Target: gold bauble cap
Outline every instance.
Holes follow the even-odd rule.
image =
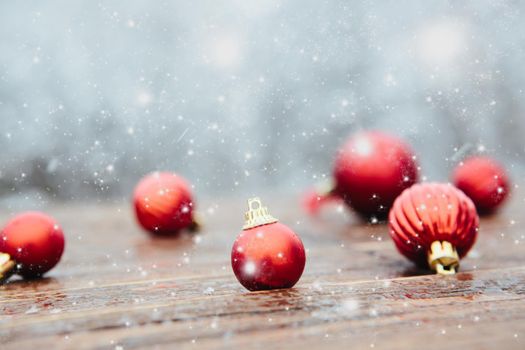
[[[454,246],[450,243],[446,241],[434,241],[431,245],[430,251],[428,253],[428,262],[429,266],[439,274],[448,275],[455,274],[459,267],[459,257],[457,252]]]
[[[14,273],[16,268],[16,264],[12,259],[9,254],[5,253],[0,253],[0,285],[4,282]]]
[[[249,210],[245,214],[245,223],[242,230],[245,230],[259,226],[274,223],[278,221],[278,220],[269,214],[267,207],[263,207],[260,198],[255,197],[248,200],[248,204]]]

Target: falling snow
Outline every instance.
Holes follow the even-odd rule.
[[[210,3],[204,14],[197,5],[166,2],[154,7],[146,1],[132,6],[122,1],[100,6],[95,3],[69,4],[10,5],[8,10],[0,11],[0,19],[7,31],[18,34],[3,37],[0,61],[0,115],[2,119],[0,166],[0,188],[11,195],[22,193],[30,200],[127,197],[130,186],[151,169],[175,170],[192,179],[197,192],[211,194],[249,191],[255,186],[298,191],[331,167],[331,156],[349,133],[362,128],[381,128],[405,137],[413,146],[421,163],[424,179],[447,180],[450,165],[471,151],[497,155],[515,172],[523,168],[524,151],[520,136],[525,132],[523,88],[517,83],[525,78],[521,63],[525,53],[518,40],[525,27],[508,2],[494,2],[479,10],[475,3],[416,3],[406,12],[395,3],[372,6],[360,2],[348,7],[345,1],[317,4],[315,14],[305,3],[269,1],[246,4],[234,0],[223,3]],[[77,13],[87,14],[85,20],[66,21]],[[356,152],[367,152],[367,144],[360,144]],[[117,38],[114,44],[104,38]]]
[[[206,204],[198,208],[205,219],[228,215],[219,198],[260,193],[299,193],[316,182],[329,179],[336,150],[351,133],[363,129],[383,129],[406,139],[415,151],[422,181],[450,181],[450,170],[468,154],[489,154],[502,162],[514,179],[522,180],[525,167],[525,68],[523,4],[503,0],[480,6],[474,2],[412,2],[408,9],[395,2],[376,4],[338,0],[329,2],[289,0],[206,2],[206,7],[194,2],[131,2],[119,0],[104,4],[96,2],[5,2],[0,7],[0,203],[8,212],[69,201],[127,203],[136,180],[154,170],[173,170],[191,180],[192,189]],[[326,269],[336,281],[306,274],[306,282],[290,296],[316,322],[325,323],[336,320],[355,321],[371,324],[392,310],[376,307],[370,299],[397,286],[397,281],[366,270],[350,271],[344,260]],[[101,247],[92,250],[109,271],[148,285],[165,298],[164,303],[176,303],[184,289],[165,288],[158,276],[168,269],[176,276],[177,268],[199,269],[195,256],[210,248],[214,238],[204,234],[181,237],[182,248],[173,252],[177,264],[168,267],[158,261],[134,265],[130,261],[147,255],[144,241],[134,241],[117,254],[106,254]],[[378,262],[401,269],[383,249],[374,253],[368,244],[391,246],[383,221],[373,215],[365,226],[368,233],[360,237],[355,254],[376,254]],[[517,229],[524,221],[520,216],[498,219],[513,230],[498,232],[489,238],[495,247],[501,241],[510,242],[513,249],[524,249],[525,235]],[[431,329],[441,339],[489,321],[490,314],[469,314],[452,323]],[[22,311],[27,315],[50,319],[68,316],[67,309],[29,300]],[[217,310],[206,310],[210,316],[199,326],[220,332],[226,344],[233,336],[216,316],[232,305],[221,305]],[[340,288],[349,282],[348,273],[357,280],[373,278],[374,286],[365,297]],[[220,286],[211,282],[195,287],[199,296],[219,300],[226,289],[232,295],[233,285]],[[70,290],[108,287],[86,263],[81,273],[87,278]],[[486,254],[475,248],[469,254],[467,268],[482,271]],[[149,315],[161,325],[182,316],[155,309]],[[358,140],[352,152],[365,156],[374,150],[365,138]],[[241,267],[245,276],[254,276],[263,268],[249,260]],[[215,277],[232,273],[224,258],[210,273]],[[264,314],[263,323],[282,328],[280,315]],[[92,227],[71,236],[71,245],[85,242]],[[125,302],[141,309],[147,299],[138,293]],[[143,322],[124,315],[118,323],[130,329]],[[340,201],[332,207],[339,221],[349,211]],[[333,247],[347,251],[352,244],[338,236]],[[421,204],[416,210],[429,216],[440,208]],[[300,230],[312,229],[308,221],[288,218]],[[127,348],[116,339],[106,339],[104,345],[119,350]],[[287,251],[277,251],[271,256],[282,262],[291,257]],[[66,278],[48,280],[49,286],[73,284]],[[523,343],[523,335],[512,328],[506,336]],[[421,330],[427,320],[401,320]],[[185,336],[192,345],[203,341],[191,334]],[[291,304],[277,307],[286,314],[297,305]],[[316,247],[306,247],[307,255],[320,254]],[[179,212],[186,215],[194,206],[186,204]],[[319,336],[329,340],[333,335],[322,330]],[[170,189],[161,189],[158,194],[168,198]],[[75,338],[62,334],[61,341],[68,342]],[[238,246],[239,254],[251,248]],[[380,343],[369,339],[371,349]],[[414,180],[405,175],[403,183]],[[236,300],[251,301],[241,295]],[[407,300],[402,307],[414,306]],[[263,231],[255,235],[264,240]]]

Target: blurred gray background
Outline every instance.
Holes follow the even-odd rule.
[[[505,163],[517,181],[523,180],[525,121],[525,3],[516,1],[320,1],[306,0],[152,1],[61,1],[0,2],[0,197],[2,201],[109,200],[128,198],[138,178],[152,170],[174,170],[192,181],[199,196],[273,192],[295,193],[329,175],[334,153],[348,135],[360,129],[382,129],[408,139],[418,155],[423,175],[432,180],[447,180],[451,168],[463,154],[480,152],[492,155]]]

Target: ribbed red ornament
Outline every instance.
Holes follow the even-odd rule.
[[[65,242],[63,231],[54,219],[42,213],[36,212],[28,212],[18,215],[10,220],[2,230],[0,234],[0,253],[3,253],[4,260],[0,263],[0,280],[3,276],[8,277],[9,272],[14,272],[28,278],[40,276],[54,267],[60,260],[64,250]],[[15,265],[12,271],[3,270],[10,265],[6,255],[9,255]]]
[[[347,204],[357,212],[366,217],[385,218],[395,198],[405,189],[417,182],[418,178],[418,167],[413,152],[405,142],[395,137],[385,133],[374,131],[357,133],[349,139],[338,152],[335,162],[333,173],[333,183],[323,189],[308,193],[303,200],[303,204],[309,213],[315,213],[322,204],[330,201],[335,198],[343,199]]]
[[[429,267],[443,274],[454,273],[459,265],[459,259],[465,256],[475,242],[478,230],[479,219],[473,202],[461,191],[451,184],[431,183],[426,183],[415,185],[404,191],[395,201],[389,215],[389,224],[390,234],[398,250],[409,259],[419,265]]]
[[[286,288],[294,286],[302,275],[306,260],[304,247],[299,237],[288,227],[280,223],[268,213],[267,208],[263,207],[259,199],[255,198],[248,201],[250,210],[245,214],[246,222],[242,231],[234,243],[231,253],[231,260],[232,268],[239,282],[246,288],[251,291]]]
[[[508,196],[510,189],[510,181],[504,168],[492,158],[479,156],[474,156],[460,163],[455,169],[453,175],[453,181],[455,185],[471,198],[477,208],[479,213],[486,214],[493,212],[501,205]]]
[[[193,216],[194,203],[188,182],[181,177],[173,173],[163,172],[156,172],[147,176],[140,181],[135,189],[133,202],[137,219],[140,224],[145,230],[155,234],[164,235],[173,235],[179,233],[181,229],[192,228],[195,224]]]

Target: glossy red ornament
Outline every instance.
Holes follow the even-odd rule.
[[[395,201],[389,213],[389,224],[390,234],[398,250],[409,259],[419,265],[428,267],[442,274],[450,274],[455,273],[459,265],[459,259],[465,256],[475,242],[478,230],[479,219],[473,202],[460,190],[450,184],[433,183],[415,184],[403,192]]]
[[[174,235],[178,233],[183,229],[192,229],[196,226],[193,216],[194,203],[190,187],[186,180],[179,176],[173,173],[163,172],[156,172],[148,175],[139,182],[135,189],[133,201],[137,220],[145,230],[155,234],[164,235]]]
[[[479,213],[484,214],[490,213],[496,210],[507,198],[510,191],[510,182],[508,177],[504,168],[492,158],[479,156],[474,156],[460,163],[455,169],[453,173],[453,183],[469,197],[470,197],[476,206]]]
[[[303,244],[299,237],[288,227],[280,223],[268,213],[267,208],[262,206],[258,198],[249,200],[249,211],[245,214],[246,222],[241,232],[234,243],[231,254],[232,267],[236,277],[243,286],[251,291],[287,288],[294,286],[303,273],[306,258]]]
[[[64,250],[65,242],[63,231],[54,219],[42,213],[36,212],[28,212],[19,215],[10,220],[0,233],[0,252],[8,255],[16,264],[15,272],[27,278],[37,277],[45,273],[54,267],[60,260]],[[3,266],[8,266],[5,260]]]
[[[373,131],[358,133],[350,138],[339,151],[336,158],[333,173],[333,183],[328,190],[320,190],[317,195],[311,193],[305,197],[304,203],[308,211],[314,213],[318,210],[320,204],[329,200],[334,197],[343,199],[347,204],[357,212],[366,217],[385,218],[395,198],[405,189],[417,182],[418,178],[418,167],[413,152],[407,144],[396,137],[380,132]]]

